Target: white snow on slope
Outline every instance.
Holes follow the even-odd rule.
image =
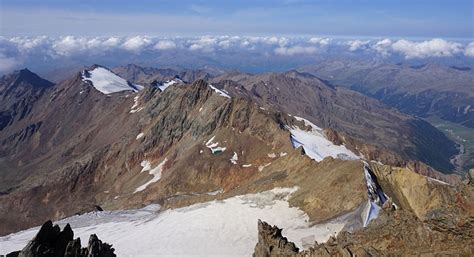
[[[229,93],[223,90],[221,90],[215,87],[210,84],[209,83],[209,87],[210,87],[221,96],[228,98],[231,98],[229,94],[227,94]]]
[[[288,201],[288,196],[298,188],[276,188],[265,192],[232,197],[225,200],[202,203],[172,210],[158,211],[159,206],[151,205],[143,209],[135,210],[94,212],[71,217],[57,222],[62,228],[66,223],[70,223],[74,231],[75,237],[80,236],[82,242],[87,242],[90,234],[95,233],[102,241],[113,244],[116,251],[117,256],[214,256],[251,256],[257,241],[257,220],[260,219],[283,228],[283,235],[301,247],[305,243],[315,240],[319,242],[325,242],[330,236],[339,232],[344,227],[344,221],[322,224],[311,226],[305,213],[298,208],[290,207]],[[5,254],[9,252],[23,248],[35,235],[40,228],[37,227],[0,238],[0,254]]]
[[[142,89],[142,86],[134,85],[135,87],[130,86],[128,82],[124,79],[115,74],[109,70],[102,67],[98,67],[94,69],[87,72],[85,71],[82,72],[82,80],[91,82],[94,87],[101,92],[105,94],[109,94],[113,93],[127,90],[136,92]],[[86,76],[88,72],[89,76]]]
[[[179,83],[183,83],[183,81],[182,80],[178,78],[173,78],[175,79],[169,80],[167,81],[162,83],[157,86],[162,92],[166,90],[168,87]]]
[[[140,111],[145,107],[138,107],[139,104],[138,99],[139,101],[139,97],[138,95],[134,97],[134,103],[131,108],[130,113],[135,113]]]
[[[362,213],[363,217],[363,226],[365,227],[373,220],[377,218],[381,209],[383,205],[389,198],[382,190],[380,186],[376,183],[375,178],[371,174],[368,164],[364,160],[364,174],[366,182],[368,193],[368,201]],[[393,206],[396,208],[396,205]]]
[[[221,153],[219,152],[224,152],[226,149],[226,147],[221,147],[217,146],[220,144],[218,142],[214,142],[212,141],[216,138],[215,137],[214,135],[211,139],[206,142],[206,147],[210,149],[212,154]]]
[[[136,136],[136,140],[137,140],[143,137],[144,135],[144,133],[140,133]]]
[[[234,153],[230,160],[232,164],[236,165],[238,160],[238,155],[235,151]]]
[[[148,171],[150,175],[154,177],[144,184],[138,187],[134,192],[135,193],[145,190],[147,186],[160,180],[162,172],[163,167],[167,160],[166,157],[162,162],[152,169],[149,161],[142,161],[141,165],[143,168],[140,172]]]
[[[294,118],[300,121],[304,121],[305,125],[312,127],[311,131],[303,130],[297,127],[288,128],[291,134],[291,139],[294,149],[302,146],[306,154],[312,159],[318,161],[322,161],[326,157],[331,156],[334,158],[338,158],[346,160],[351,159],[359,159],[359,157],[355,154],[349,150],[343,145],[336,145],[327,139],[324,134],[322,129],[317,126],[306,119],[294,116]]]

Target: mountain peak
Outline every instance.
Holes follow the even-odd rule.
[[[26,68],[23,69],[19,70],[18,70],[13,73],[13,75],[15,78],[16,83],[20,83],[24,82],[32,85],[35,87],[43,88],[50,87],[54,85],[54,83],[42,78],[35,73]]]

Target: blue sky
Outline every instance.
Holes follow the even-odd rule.
[[[474,0],[468,0],[354,0],[320,0],[310,1],[300,0],[252,1],[248,0],[238,1],[206,1],[136,0],[132,1],[116,0],[84,0],[80,1],[56,0],[0,0],[0,35],[5,36],[25,36],[44,35],[53,36],[66,35],[89,36],[123,36],[138,35],[171,36],[224,35],[307,35],[389,37],[422,38],[474,38]]]

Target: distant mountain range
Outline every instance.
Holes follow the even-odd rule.
[[[344,86],[380,100],[386,104],[394,107],[403,112],[421,117],[436,116],[446,120],[460,124],[467,127],[474,128],[474,70],[468,67],[444,66],[436,64],[416,65],[417,66],[399,65],[366,61],[353,61],[335,60],[305,67],[301,69],[340,86]]]

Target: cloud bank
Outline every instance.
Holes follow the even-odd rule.
[[[111,59],[118,54],[125,54],[129,56],[139,56],[144,53],[150,56],[161,52],[174,53],[183,53],[204,55],[249,54],[264,56],[310,58],[330,54],[334,56],[348,54],[366,54],[381,58],[389,58],[395,56],[409,60],[438,57],[455,57],[474,58],[474,42],[466,43],[455,42],[437,38],[428,40],[418,41],[403,39],[369,39],[365,40],[355,39],[336,39],[317,37],[293,37],[271,36],[266,37],[246,36],[212,36],[190,37],[170,37],[169,38],[145,36],[119,37],[84,37],[72,36],[52,37],[40,36],[38,37],[0,37],[0,72],[9,71],[29,62],[34,58],[52,59],[84,57],[107,56]]]

